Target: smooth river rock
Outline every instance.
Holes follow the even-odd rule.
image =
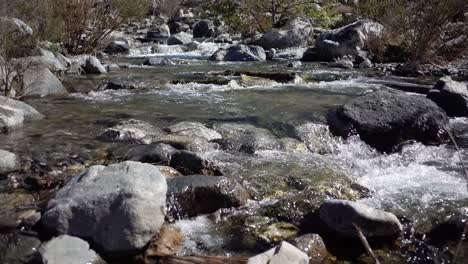
[[[222,137],[219,133],[212,129],[210,129],[198,122],[182,122],[172,125],[166,129],[168,130],[167,131],[174,134],[186,136],[202,138],[208,141],[218,140],[222,139]]]
[[[63,263],[72,264],[104,264],[105,262],[92,250],[87,242],[79,238],[66,235],[61,235],[44,244],[40,247],[39,252],[41,259],[42,264],[65,264]]]
[[[107,166],[92,166],[86,173],[74,177],[70,182],[57,192],[55,196],[48,204],[42,219],[43,226],[55,234],[66,234],[79,237],[93,243],[100,250],[107,253],[119,252],[117,253],[131,252],[143,248],[159,230],[164,222],[166,201],[167,184],[165,178],[155,166],[137,162],[128,161]]]
[[[394,214],[372,208],[366,205],[352,201],[332,199],[324,202],[319,209],[319,216],[321,221],[332,231],[343,237],[358,237],[357,232],[354,225],[357,225],[362,231],[366,238],[381,237],[398,237],[402,232],[402,226],[399,220]]]
[[[376,91],[353,99],[337,109],[331,110],[326,118],[332,132],[336,135],[346,137],[356,132],[364,142],[380,151],[387,152],[392,152],[401,144],[407,141],[415,140],[427,145],[437,145],[448,141],[448,135],[446,131],[449,127],[449,121],[447,116],[444,111],[429,99],[419,96],[414,96],[399,92],[389,91]]]
[[[129,120],[125,120],[118,123],[114,126],[106,129],[98,135],[98,139],[109,142],[122,142],[144,144],[150,144],[154,139],[159,137],[165,134],[162,130],[146,122],[140,120],[130,119]]]

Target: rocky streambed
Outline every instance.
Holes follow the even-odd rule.
[[[450,263],[455,255],[468,250],[465,241],[455,253],[467,216],[468,192],[461,162],[468,159],[467,118],[450,116],[424,95],[407,92],[433,88],[437,78],[407,78],[388,76],[369,70],[330,68],[317,63],[261,62],[209,62],[206,57],[224,44],[208,43],[192,51],[179,50],[179,46],[160,45],[158,54],[149,54],[108,57],[107,62],[120,68],[101,75],[67,75],[64,80],[68,95],[26,99],[27,103],[44,115],[42,119],[24,110],[24,127],[0,134],[0,197],[0,256],[4,263],[25,263],[62,257],[61,263],[73,263],[73,259],[114,263],[177,263],[201,258],[207,263],[234,261],[245,263],[248,258],[278,246],[262,257],[269,259],[293,255],[296,261],[334,263],[351,260],[361,263],[372,263],[372,259],[367,256],[353,224],[359,227],[382,263]],[[458,153],[446,129],[451,132],[461,149]],[[73,248],[76,252],[63,256],[61,247]],[[444,100],[444,85],[439,83],[439,100]]]

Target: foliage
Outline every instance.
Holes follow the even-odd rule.
[[[304,12],[311,20],[313,27],[319,27],[323,29],[329,29],[337,23],[342,17],[336,10],[336,4],[339,2],[336,0],[325,1],[321,8],[304,8]]]
[[[381,41],[387,45],[398,45],[409,55],[408,59],[414,63],[426,62],[435,56],[437,52],[437,46],[440,42],[444,32],[453,18],[459,11],[460,0],[415,0],[411,1],[399,0],[361,0],[356,8],[358,15],[375,20],[383,24],[385,28],[385,32]]]
[[[157,9],[158,8],[160,13],[168,17],[169,18],[174,18],[176,15],[178,11],[181,6],[181,0],[156,0]]]

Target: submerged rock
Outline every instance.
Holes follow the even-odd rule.
[[[49,201],[42,219],[43,226],[55,234],[66,234],[83,238],[93,243],[102,251],[108,253],[117,252],[121,253],[130,252],[143,248],[160,229],[164,221],[165,214],[167,183],[157,167],[137,162],[127,161],[122,163],[106,166],[92,166],[86,173],[74,177],[69,183],[56,193],[55,197]]]
[[[165,134],[162,130],[146,122],[133,119],[129,119],[131,120],[122,121],[112,127],[105,129],[99,136],[98,134],[98,139],[109,142],[124,142],[144,144],[148,144],[152,143],[154,139],[161,136]]]
[[[367,20],[361,20],[340,28],[321,33],[316,42],[316,46],[307,50],[302,59],[304,61],[333,61],[334,59],[349,55],[354,57],[359,54],[360,51],[366,49],[369,42],[379,37],[383,31],[383,27],[381,24]]]
[[[211,61],[266,61],[266,55],[264,49],[258,46],[246,45],[236,45],[230,47],[226,49],[220,49],[213,54],[210,58]]]
[[[41,257],[41,263],[46,264],[61,264],[65,263],[74,264],[82,264],[86,263],[99,264],[104,264],[105,262],[92,250],[87,242],[82,240],[79,238],[66,235],[61,236],[57,237],[46,243],[41,246],[39,250],[39,253]]]
[[[197,137],[205,139],[208,141],[218,140],[222,139],[222,137],[219,133],[212,129],[210,129],[198,122],[181,122],[168,127],[167,130],[168,132],[174,134],[192,137]]]
[[[222,175],[220,169],[210,161],[193,152],[182,150],[178,150],[167,144],[158,143],[145,146],[136,146],[127,153],[124,158],[126,160],[130,160],[161,165],[165,165],[170,166],[185,175],[201,174],[206,175]]]
[[[196,38],[207,38],[214,37],[216,32],[216,29],[214,23],[210,20],[205,20],[207,19],[203,20],[200,20],[194,23],[193,28],[193,37]]]
[[[33,261],[37,259],[37,252],[41,244],[40,239],[34,236],[25,235],[18,232],[6,233],[0,232],[0,263],[5,264],[25,264],[34,263]]]
[[[297,18],[289,21],[284,27],[277,29],[272,29],[264,34],[257,42],[257,44],[265,49],[283,49],[295,47],[307,46],[308,43],[313,31],[312,27],[308,21],[302,18]]]
[[[184,217],[192,217],[201,214],[207,214],[212,213],[222,208],[240,207],[246,204],[248,198],[248,194],[242,186],[237,182],[222,176],[218,177],[198,175],[191,176],[179,177],[168,180],[168,214],[177,219]]]
[[[276,247],[269,250],[263,253],[250,258],[246,264],[281,264],[285,263],[292,264],[309,264],[309,258],[307,254],[292,245],[287,242],[283,242]]]
[[[0,175],[4,175],[9,173],[20,169],[20,160],[18,156],[16,154],[3,150],[0,149]]]
[[[310,121],[306,123],[294,126],[294,136],[304,143],[310,151],[322,154],[328,153],[332,152],[334,147],[333,145],[334,141],[333,136],[329,130],[328,126],[320,124],[311,123]]]
[[[240,151],[252,154],[260,150],[268,150],[281,149],[281,143],[279,139],[270,131],[263,128],[259,128],[249,124],[223,123],[219,124],[215,124],[213,128],[222,135],[224,147],[229,150],[233,150]]]
[[[446,130],[449,126],[449,122],[445,112],[441,109],[432,101],[423,97],[415,96],[397,92],[382,91],[378,91],[354,99],[335,110],[330,111],[327,117],[327,121],[331,130],[334,134],[346,137],[355,131],[363,141],[380,151],[389,152],[394,151],[397,146],[409,140],[416,140],[429,145],[435,145],[443,143],[447,141],[448,137]]]
[[[427,95],[427,98],[433,101],[440,107],[446,111],[447,115],[452,116],[468,116],[468,90],[467,85],[461,82],[452,81],[451,77],[446,76],[442,78],[437,82],[432,90],[431,89]]]
[[[397,238],[402,232],[402,225],[396,216],[391,213],[375,209],[363,204],[355,202],[343,200],[328,200],[322,204],[319,210],[319,216],[321,221],[332,231],[343,237],[358,237],[358,234],[354,225],[356,225],[362,232],[366,238],[384,237]]]

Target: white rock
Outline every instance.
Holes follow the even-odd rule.
[[[292,245],[287,242],[282,242],[280,245],[265,252],[256,256],[249,258],[247,264],[304,264],[308,264],[309,260],[308,255]]]

